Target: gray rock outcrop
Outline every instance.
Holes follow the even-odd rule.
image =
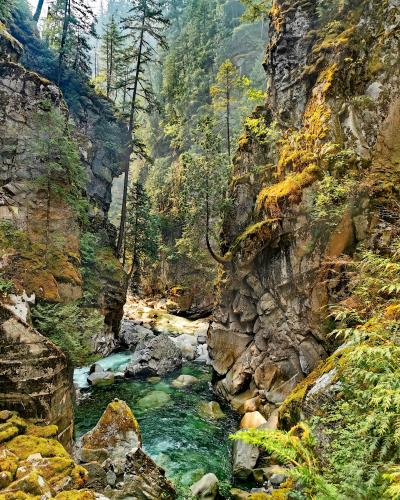
[[[164,375],[177,369],[182,365],[182,354],[180,350],[172,340],[165,333],[144,342],[138,346],[133,356],[132,360],[127,367],[125,371],[126,377],[137,378]]]

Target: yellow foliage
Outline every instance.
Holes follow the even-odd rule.
[[[261,210],[263,207],[270,208],[277,205],[280,200],[285,199],[292,201],[297,201],[303,189],[313,183],[317,178],[320,169],[315,165],[311,164],[300,173],[290,174],[280,182],[264,188],[258,195],[256,206],[257,210]]]

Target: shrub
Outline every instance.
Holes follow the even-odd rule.
[[[70,357],[71,361],[74,366],[80,366],[89,364],[97,359],[93,353],[92,342],[93,337],[103,330],[104,322],[104,317],[100,314],[98,310],[84,308],[77,302],[73,302],[68,304],[48,304],[42,303],[37,305],[32,312],[34,326],[44,335],[54,342],[57,345]]]

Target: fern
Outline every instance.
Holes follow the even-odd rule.
[[[277,430],[265,430],[251,429],[245,432],[239,432],[231,436],[231,439],[244,441],[246,443],[262,448],[268,452],[272,458],[282,464],[288,466],[287,472],[298,484],[307,496],[307,498],[313,498],[316,494],[327,500],[337,500],[337,489],[332,485],[326,482],[318,470],[316,464],[316,458],[314,452],[314,439],[308,426],[303,423],[299,423],[288,432]]]

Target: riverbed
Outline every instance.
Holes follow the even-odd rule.
[[[168,477],[174,482],[181,499],[191,484],[202,477],[206,473],[213,471],[222,483],[231,482],[231,443],[228,436],[237,429],[238,417],[228,407],[220,403],[225,416],[217,421],[203,415],[200,409],[201,403],[215,400],[211,387],[211,367],[194,363],[186,363],[182,369],[161,379],[155,378],[144,380],[122,380],[110,386],[81,389],[85,397],[75,408],[75,430],[77,438],[94,427],[108,404],[115,398],[125,400],[133,411],[139,422],[142,433],[144,450],[161,466],[166,470]],[[123,369],[132,354],[128,352],[120,352],[100,361],[104,368],[110,368],[117,372]],[[170,384],[181,374],[188,374],[196,377],[200,380],[189,387],[177,389]],[[75,380],[82,386],[86,376],[85,368],[75,372]]]

